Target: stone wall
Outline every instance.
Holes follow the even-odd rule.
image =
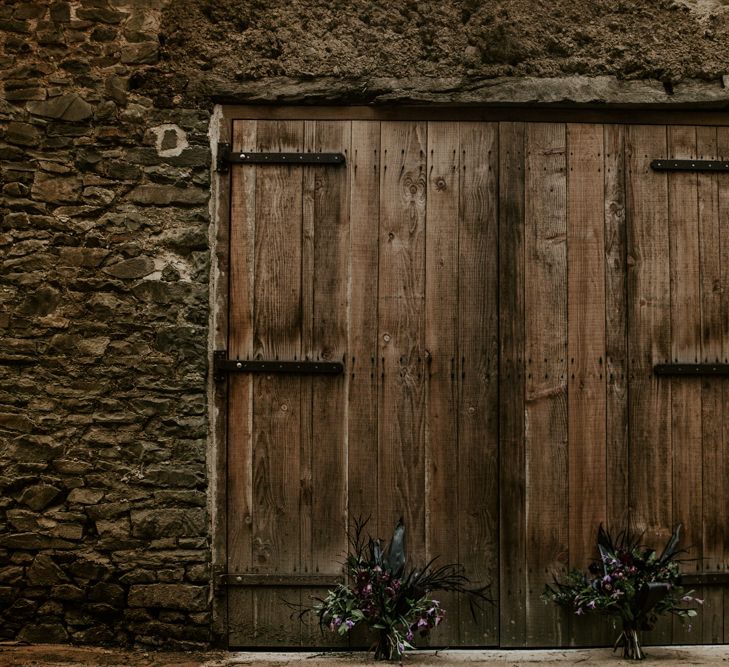
[[[726,106],[729,96],[721,78],[729,72],[729,12],[722,1],[566,0],[411,1],[373,0],[4,0],[0,5],[0,168],[2,193],[0,251],[0,639],[186,646],[208,643],[211,633],[209,454],[207,387],[210,251],[210,119],[215,102],[391,103],[409,101],[459,103],[600,103]]]
[[[36,642],[136,643],[185,647],[209,641],[209,523],[206,505],[206,400],[209,256],[209,114],[205,111],[155,108],[150,98],[134,92],[133,77],[158,61],[160,7],[147,1],[5,2],[0,4],[2,98],[0,102],[0,163],[2,170],[2,224],[0,234],[0,640],[15,638]]]

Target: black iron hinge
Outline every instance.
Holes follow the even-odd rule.
[[[651,162],[651,168],[656,171],[687,171],[692,172],[707,171],[724,172],[729,171],[729,161],[711,160],[702,160],[684,159],[678,160],[670,159],[656,159]]]
[[[227,358],[227,350],[214,351],[214,379],[218,382],[225,381],[227,373],[254,373],[277,374],[317,374],[334,375],[343,373],[344,367],[343,362],[334,362],[306,360],[295,360],[291,361],[279,360],[243,360]]]
[[[229,143],[219,143],[217,153],[217,171],[227,173],[231,164],[286,165],[344,165],[346,161],[345,155],[341,153],[303,152],[266,152],[232,151]]]
[[[653,370],[655,375],[680,377],[685,376],[729,376],[729,364],[720,363],[702,364],[674,363],[675,364],[665,363],[655,365]]]

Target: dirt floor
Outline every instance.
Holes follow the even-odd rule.
[[[237,665],[259,665],[263,667],[285,667],[296,664],[306,667],[356,667],[374,664],[369,653],[311,653],[223,652],[187,653],[130,651],[50,645],[18,646],[0,644],[0,667],[38,666],[51,667],[89,666],[94,667],[231,667]],[[448,667],[467,663],[471,667],[485,667],[495,665],[514,667],[538,664],[542,667],[572,664],[596,664],[602,666],[627,665],[631,662],[615,658],[609,649],[572,650],[464,651],[420,651],[407,654],[404,663],[408,667]],[[647,647],[648,660],[642,664],[677,665],[729,665],[729,646],[685,646],[667,648]]]

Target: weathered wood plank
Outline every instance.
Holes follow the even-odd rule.
[[[726,364],[729,359],[729,231],[725,221],[729,219],[729,182],[723,177],[718,184],[718,216],[721,221],[719,245],[721,267],[719,289],[721,297],[721,318],[720,322],[722,343],[721,358]],[[720,465],[721,463],[722,489],[718,491],[718,495],[723,495],[723,509],[719,516],[729,517],[729,454],[729,416],[725,407],[729,402],[729,383],[724,379],[721,383],[722,412],[722,435]],[[718,157],[725,160],[729,158],[729,130],[720,127],[717,131],[717,143]],[[723,623],[724,629],[723,642],[729,641],[729,592],[725,588],[723,593],[724,605]],[[729,527],[723,522],[723,534],[716,535],[717,543],[723,543],[723,569],[728,570],[726,561],[729,556],[729,549],[726,542],[729,537]],[[719,554],[717,547],[717,560]]]
[[[527,591],[526,606],[527,640],[530,645],[561,645],[567,641],[565,615],[557,606],[545,606],[540,597],[544,587],[554,574],[564,572],[568,556],[568,493],[565,481],[568,475],[567,452],[567,286],[565,126],[561,124],[535,124],[528,125],[526,140],[525,209],[525,353],[526,359],[525,426],[527,483],[526,521],[527,537]]]
[[[313,302],[313,347],[305,352],[311,357],[325,361],[345,360],[347,349],[349,302],[349,202],[347,173],[344,168],[317,168],[315,195]],[[313,455],[312,552],[314,573],[337,573],[347,546],[346,498],[347,494],[346,428],[347,386],[348,374],[338,376],[313,378]],[[342,152],[349,158],[351,143],[351,123],[339,122],[317,122],[315,150],[319,152]]]
[[[426,559],[438,557],[441,563],[453,563],[459,560],[458,520],[454,520],[464,509],[459,486],[473,471],[466,471],[459,477],[458,436],[458,381],[456,371],[458,351],[458,275],[459,195],[459,146],[458,123],[428,123],[427,128],[427,167],[425,257],[425,320],[426,388],[425,475],[426,511],[425,518]],[[438,598],[447,613],[445,622],[432,637],[430,643],[439,646],[458,645],[461,623],[458,606],[458,595],[439,592]]]
[[[598,526],[607,520],[606,417],[606,396],[605,365],[606,331],[604,184],[604,138],[602,125],[572,124],[567,126],[568,168],[567,218],[568,306],[568,345],[569,499],[569,564],[571,568],[584,569],[596,557],[595,538]],[[574,619],[572,641],[578,645],[594,645],[610,641],[605,625],[595,623],[593,619]]]
[[[301,420],[301,394],[299,377],[260,376],[254,378],[253,467],[253,565],[258,572],[299,572],[300,560],[299,508]],[[254,315],[254,355],[259,358],[282,359],[299,357],[301,353],[301,298],[302,170],[296,167],[267,165],[256,169],[256,199]],[[295,603],[300,599],[300,590],[262,590],[255,592],[256,633],[255,643],[262,645],[299,645],[300,627],[282,601],[291,597]],[[301,151],[303,147],[303,122],[259,121],[256,149],[260,151]]]
[[[381,126],[381,166],[378,306],[380,371],[378,468],[380,532],[388,537],[401,515],[408,530],[408,554],[413,564],[425,558],[425,471],[424,448],[425,423],[424,332],[426,173],[427,127],[425,123],[385,122]]]
[[[698,362],[701,355],[701,304],[697,173],[671,173],[668,178],[669,217],[668,221],[671,283],[671,354],[674,361]],[[685,543],[692,546],[690,557],[695,560],[684,563],[683,570],[689,573],[700,571],[701,566],[702,520],[702,494],[701,381],[697,379],[678,378],[671,380],[671,406],[673,465],[673,524],[682,523]],[[668,157],[675,159],[696,158],[696,127],[674,126],[668,128]],[[702,615],[692,622],[697,631],[689,633],[686,627],[674,619],[673,638],[678,643],[695,643],[701,639]]]
[[[235,373],[229,379],[227,494],[226,510],[228,543],[226,571],[230,573],[249,573],[252,566],[252,455],[253,377]],[[235,296],[230,300],[228,351],[230,358],[250,358],[253,350],[253,261],[255,226],[255,191],[256,181],[254,169],[233,170],[231,190],[230,263],[230,293]],[[253,607],[253,594],[250,590],[228,591],[229,605],[229,633],[231,637],[249,638],[254,636]],[[233,150],[253,150],[256,145],[256,121],[239,121],[233,124]]]
[[[724,408],[722,401],[722,379],[705,379],[701,385],[702,493],[701,561],[697,562],[702,573],[720,572],[724,570],[725,510],[726,489],[722,427]],[[709,363],[723,361],[723,344],[725,332],[722,325],[722,297],[721,290],[722,268],[721,241],[722,232],[719,214],[719,174],[703,173],[697,175],[698,185],[698,216],[699,232],[701,333],[700,360]],[[723,588],[706,586],[700,593],[705,602],[700,612],[701,622],[701,634],[696,640],[705,643],[719,643],[723,641]],[[700,159],[718,159],[717,128],[697,128],[696,156]]]
[[[314,377],[301,377],[299,381],[300,387],[300,418],[299,529],[300,573],[314,573],[313,536],[315,519],[313,505],[313,498],[317,492],[313,476],[315,438],[314,433],[314,407],[313,386],[315,381]],[[315,346],[314,339],[314,299],[316,200],[317,174],[320,170],[315,167],[301,167],[302,187],[301,276],[301,359],[310,359]],[[306,647],[312,640],[315,644],[328,645],[333,635],[319,633],[317,624],[312,617],[306,616],[301,626],[301,643]],[[307,121],[303,123],[304,130],[303,145],[306,152],[316,151],[316,121]],[[308,603],[310,597],[319,592],[310,590],[300,590],[298,604]],[[291,601],[295,603],[296,597],[292,591]]]
[[[498,325],[498,172],[499,164],[498,125],[483,123],[463,123],[460,127],[460,212],[458,280],[458,356],[460,367],[454,368],[460,381],[458,421],[458,465],[460,486],[458,515],[460,560],[474,586],[490,584],[495,606],[485,605],[474,621],[467,600],[461,599],[460,620],[462,645],[497,646],[499,639],[499,507],[498,368],[499,352]]]
[[[630,485],[633,528],[640,533],[644,531],[644,543],[659,546],[667,540],[672,530],[672,480],[670,383],[653,377],[653,363],[665,362],[670,359],[670,282],[668,229],[666,223],[668,212],[667,176],[650,170],[650,160],[667,155],[666,127],[630,126],[626,132],[628,239],[628,304],[630,395],[629,408],[630,430]],[[667,632],[653,631],[648,638],[657,643],[670,641],[670,626]]]
[[[606,305],[605,309],[606,371],[606,427],[607,525],[612,532],[616,533],[629,526],[629,461],[628,402],[627,297],[626,274],[627,269],[625,179],[625,131],[623,127],[605,125],[604,129],[605,159],[604,163],[605,217],[605,285]]]
[[[348,504],[350,520],[370,518],[369,529],[376,532],[378,525],[378,459],[377,368],[378,346],[377,323],[379,202],[380,124],[376,121],[354,121],[352,125],[352,145],[349,169],[350,182],[351,276],[350,318],[349,331],[350,356],[348,360],[349,370],[348,441]]]
[[[525,280],[525,224],[524,220],[525,192],[524,160],[525,124],[504,122],[499,125],[499,262],[499,414],[500,444],[499,462],[500,586],[500,646],[511,647],[526,645],[526,487],[524,371],[525,319],[524,284]]]

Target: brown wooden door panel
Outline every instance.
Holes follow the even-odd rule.
[[[695,573],[725,571],[729,426],[724,411],[727,381],[657,378],[651,369],[656,362],[725,360],[729,351],[729,177],[719,174],[669,174],[651,171],[650,160],[661,157],[729,158],[729,132],[715,128],[546,123],[344,120],[235,121],[234,150],[343,152],[347,166],[233,166],[229,354],[245,358],[342,360],[346,371],[341,377],[232,375],[229,383],[228,572],[241,574],[313,576],[339,574],[346,547],[346,526],[353,518],[371,516],[370,529],[386,539],[400,515],[405,518],[411,562],[433,558],[462,563],[476,585],[492,580],[496,604],[473,620],[466,600],[443,596],[448,622],[431,638],[434,645],[466,646],[591,645],[608,643],[611,631],[540,602],[541,592],[552,576],[590,561],[597,524],[646,530],[645,541],[658,545],[681,520],[698,559],[685,567]],[[312,626],[302,626],[283,602],[304,603],[322,588],[262,586],[229,590],[230,645],[309,646],[332,643]],[[718,587],[707,588],[705,611],[692,632],[666,622],[647,638],[655,642],[723,641],[729,596]]]

